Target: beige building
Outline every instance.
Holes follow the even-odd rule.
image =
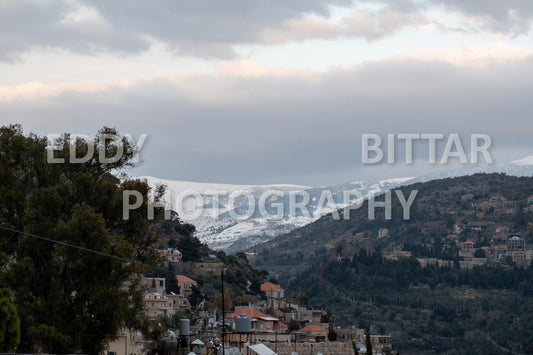
[[[162,250],[162,255],[165,261],[170,264],[175,263],[181,263],[182,261],[182,254],[178,249],[170,248],[166,249],[168,250]]]
[[[298,334],[302,337],[300,338],[310,339],[314,339],[317,341],[325,341],[328,333],[328,330],[321,326],[317,325],[310,324],[308,325],[298,331]]]
[[[167,297],[173,301],[173,307],[177,309],[185,309],[190,307],[189,303],[188,302],[183,294],[176,294],[172,293],[170,294],[166,294],[166,298]]]
[[[141,289],[148,292],[154,293],[158,293],[162,294],[165,292],[166,288],[166,282],[165,278],[164,278],[143,277],[141,280],[140,285]]]
[[[192,292],[192,288],[193,286],[197,286],[197,282],[188,277],[184,275],[176,275],[176,277],[179,289],[180,289],[180,293],[186,297],[188,297]]]
[[[286,307],[287,304],[285,299],[284,290],[280,285],[277,285],[270,282],[266,282],[261,285],[261,291],[264,292],[267,298],[267,307],[271,307],[276,310],[282,308]]]
[[[110,355],[141,355],[146,353],[147,343],[139,332],[135,332],[126,329],[121,331],[118,335],[117,339],[109,344],[105,354]]]
[[[170,298],[159,293],[146,293],[143,300],[145,307],[145,311],[149,319],[156,319],[162,316],[171,316],[175,313],[176,309],[174,306],[174,300]]]

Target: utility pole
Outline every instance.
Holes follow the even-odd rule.
[[[224,269],[222,266],[221,277],[221,286],[222,306],[222,354],[225,355],[225,349],[224,345],[225,341],[225,303],[224,282]]]

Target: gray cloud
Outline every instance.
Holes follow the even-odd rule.
[[[256,0],[209,1],[205,0],[193,1],[157,0],[153,1],[127,0],[108,1],[104,0],[86,1],[51,0],[47,1],[16,0],[4,2],[0,7],[0,24],[3,34],[0,44],[5,59],[14,56],[18,53],[33,47],[59,47],[87,53],[105,50],[129,52],[144,50],[149,47],[151,38],[171,45],[182,54],[203,57],[231,57],[236,55],[231,46],[238,43],[248,43],[255,42],[266,28],[276,27],[286,20],[299,17],[305,13],[328,15],[330,5],[349,5],[351,0],[307,0],[289,1],[277,0],[267,2]],[[99,16],[69,21],[68,15],[79,10],[82,5],[96,10]]]
[[[359,67],[322,73],[251,77],[193,75],[176,82],[157,79],[128,89],[116,88],[89,94],[69,92],[47,99],[1,104],[0,111],[3,123],[22,122],[25,128],[42,134],[66,131],[90,134],[105,124],[136,135],[145,132],[151,136],[143,153],[144,163],[133,172],[139,175],[155,175],[163,178],[234,183],[281,183],[324,184],[355,180],[365,174],[383,177],[382,170],[361,166],[361,133],[458,133],[466,137],[472,133],[486,133],[494,138],[495,152],[499,159],[515,159],[521,156],[506,156],[507,152],[533,152],[530,135],[533,128],[530,93],[533,89],[533,57],[511,63],[496,63],[482,68],[460,67],[441,62],[424,62],[412,60],[392,60],[365,64]],[[426,148],[419,146],[416,157],[424,160]],[[427,168],[414,165],[412,174],[425,172]],[[396,171],[393,167],[387,171],[393,176]],[[399,164],[402,175],[407,171]]]
[[[311,38],[357,37],[373,40],[387,36],[408,25],[422,25],[428,20],[419,13],[428,4],[440,4],[468,15],[482,16],[485,20],[485,27],[494,31],[514,34],[525,33],[530,29],[533,12],[533,4],[527,0],[500,1],[496,0],[428,0],[424,3],[407,0],[377,2],[388,3],[386,8],[374,13],[359,12],[345,18],[337,26],[322,22],[314,22],[305,16],[312,14],[328,17],[331,5],[350,7],[352,0],[299,0],[293,1],[275,0],[266,2],[259,0],[208,1],[162,0],[149,1],[133,0],[54,0],[42,1],[20,0],[6,0],[0,6],[0,27],[2,34],[0,41],[0,59],[16,59],[17,54],[32,48],[63,48],[83,53],[116,52],[137,52],[148,49],[154,41],[160,41],[170,46],[177,54],[205,58],[233,58],[237,56],[233,46],[239,44],[284,42],[293,40],[300,41]],[[78,13],[81,9],[93,11],[95,16],[73,18],[72,14]],[[376,3],[375,0],[362,1]]]
[[[83,53],[94,53],[101,50],[113,51],[137,51],[148,47],[149,41],[138,34],[129,33],[119,28],[114,28],[110,25],[102,22],[97,18],[90,18],[77,21],[69,21],[68,16],[78,9],[71,1],[61,0],[37,1],[23,0],[7,1],[0,4],[0,29],[2,33],[0,40],[0,59],[17,59],[17,54],[26,50],[37,47],[42,48],[64,48]]]
[[[305,17],[297,20],[289,21],[283,24],[276,30],[269,31],[263,36],[266,43],[280,43],[292,41],[302,41],[308,39],[326,39],[342,37],[364,38],[369,41],[377,40],[389,36],[407,26],[419,26],[428,22],[424,15],[417,11],[411,12],[393,10],[391,7],[386,7],[373,13],[361,11],[354,11],[344,17],[337,24],[332,24],[325,20],[314,18]]]
[[[509,0],[505,1],[495,0],[449,0],[445,1],[439,0],[430,0],[433,2],[456,8],[468,14],[474,14],[487,15],[499,20],[504,21],[510,18],[510,12],[515,11],[517,16],[520,16],[531,19],[533,16],[533,2],[526,0]]]
[[[533,2],[526,0],[508,0],[504,1],[496,0],[428,0],[431,4],[444,5],[447,9],[457,10],[467,15],[480,16],[486,20],[485,27],[490,30],[498,32],[514,34],[524,34],[530,31],[533,18]]]

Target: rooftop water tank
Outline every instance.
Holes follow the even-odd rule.
[[[235,318],[235,331],[238,333],[250,333],[251,331],[251,318],[244,314],[241,314]]]
[[[190,320],[188,319],[180,319],[180,335],[187,336],[191,335],[190,334]]]

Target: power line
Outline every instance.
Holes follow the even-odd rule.
[[[113,258],[125,262],[130,263],[134,263],[139,265],[151,267],[155,268],[156,266],[151,265],[142,263],[138,261],[131,259],[124,258],[119,256],[103,252],[92,249],[53,239],[31,233],[26,232],[22,231],[12,228],[0,225],[0,229],[24,235],[26,236],[43,240],[53,243],[58,244],[69,247],[88,252],[102,256]]]
[[[147,267],[152,269],[166,272],[171,271],[166,268],[163,268],[158,266],[147,264],[131,259],[124,258],[119,256],[103,252],[73,244],[57,240],[50,238],[27,232],[22,231],[12,228],[6,226],[0,225],[0,229],[16,233],[30,237],[73,248],[102,256],[111,258],[128,263],[133,263],[138,265]],[[207,282],[213,282],[214,280],[199,276],[191,276],[197,280]],[[255,295],[259,295],[259,293],[254,292],[247,290],[248,294]],[[223,268],[226,266],[223,262]],[[179,273],[186,275],[184,273]]]

